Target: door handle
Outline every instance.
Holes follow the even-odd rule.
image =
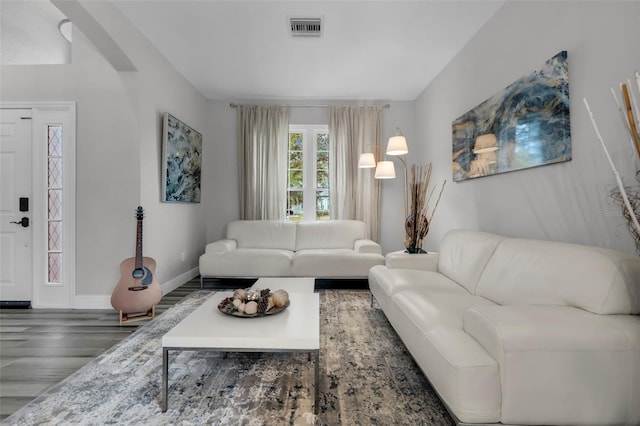
[[[9,222],[15,224],[20,224],[23,228],[29,227],[30,222],[28,217],[24,217],[19,221],[15,221]]]

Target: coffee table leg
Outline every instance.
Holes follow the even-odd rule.
[[[162,398],[162,412],[166,412],[168,408],[168,364],[169,358],[168,354],[169,350],[168,348],[163,348],[163,365],[162,388],[162,392],[161,390]]]
[[[314,414],[317,415],[319,411],[319,399],[320,399],[318,386],[319,388],[319,376],[320,376],[319,372],[320,368],[319,357],[319,350],[315,350],[315,387],[314,410]]]

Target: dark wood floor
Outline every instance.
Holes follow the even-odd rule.
[[[32,400],[39,394],[59,382],[131,333],[139,326],[143,325],[148,321],[140,321],[119,325],[119,314],[113,310],[5,309],[0,309],[0,420],[4,419]],[[176,303],[189,293],[201,287],[198,277],[164,296],[156,309],[156,316]]]

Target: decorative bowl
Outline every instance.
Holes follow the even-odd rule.
[[[218,305],[218,310],[224,314],[244,318],[253,318],[276,314],[285,310],[290,304],[287,292],[283,290],[278,290],[273,293],[268,289],[236,289],[231,297],[224,298]]]

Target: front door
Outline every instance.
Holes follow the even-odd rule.
[[[31,109],[0,109],[0,303],[5,304],[15,304],[29,305],[32,298],[32,264],[33,248],[31,219],[32,199],[32,134]]]

